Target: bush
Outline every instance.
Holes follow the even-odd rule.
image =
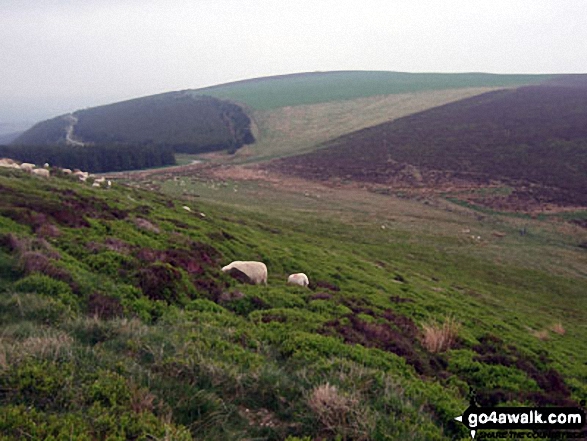
[[[59,281],[42,274],[35,273],[21,279],[13,284],[13,288],[16,292],[25,293],[35,293],[58,299],[71,308],[77,310],[79,306],[78,300],[74,295],[69,285],[63,281]]]

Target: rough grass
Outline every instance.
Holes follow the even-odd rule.
[[[578,270],[585,258],[573,232],[561,232],[547,220],[531,220],[528,236],[515,235],[518,219],[484,218],[481,222],[472,211],[450,205],[437,206],[354,190],[349,193],[332,191],[327,198],[306,197],[301,188],[280,190],[260,183],[234,186],[199,182],[190,189],[202,195],[187,202],[114,184],[111,190],[96,189],[57,178],[41,184],[29,177],[9,178],[0,170],[1,200],[4,204],[11,194],[30,194],[43,203],[30,207],[28,216],[0,217],[0,234],[13,233],[19,244],[33,244],[37,233],[29,221],[65,194],[78,201],[83,228],[60,222],[60,236],[44,238],[58,257],[71,279],[67,281],[17,272],[17,247],[1,244],[3,289],[0,293],[0,333],[5,350],[0,352],[2,396],[0,406],[7,411],[8,439],[18,439],[24,432],[40,438],[64,436],[73,426],[95,438],[138,438],[144,436],[225,440],[251,438],[272,439],[333,437],[438,440],[464,437],[466,431],[451,420],[466,408],[470,385],[486,403],[570,403],[586,396],[585,275]],[[418,324],[450,315],[461,324],[458,345],[435,355],[422,349]],[[219,271],[223,263],[238,259],[260,259],[268,264],[269,286],[242,285]],[[345,425],[336,434],[330,428],[326,401],[343,403]],[[294,270],[306,271],[312,283],[310,290],[287,286],[287,275]],[[528,331],[561,322],[566,334],[551,333],[548,340],[537,339]],[[159,227],[159,233],[137,228],[132,219],[140,217]],[[464,226],[485,237],[481,244],[461,237]],[[538,265],[545,249],[561,260]],[[490,235],[499,224],[506,237]],[[325,411],[321,419],[309,402]],[[104,214],[85,205],[109,208]],[[59,414],[61,426],[51,419]],[[315,187],[311,196],[324,193]],[[192,213],[180,207],[190,204]]]
[[[451,317],[447,317],[442,325],[434,322],[424,324],[423,327],[424,334],[422,340],[423,346],[432,353],[436,353],[445,351],[451,348],[456,342],[461,325]]]

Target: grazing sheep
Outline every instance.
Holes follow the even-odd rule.
[[[301,286],[306,287],[309,285],[309,281],[307,275],[303,273],[295,273],[288,276],[287,282],[288,284],[292,284]]]
[[[88,172],[84,172],[78,169],[76,169],[73,173],[74,176],[78,177],[78,179],[85,182],[89,176],[89,174]]]
[[[187,211],[190,212],[191,212],[191,208],[187,206],[183,206],[182,208]]]
[[[35,169],[35,164],[27,163],[22,163],[20,166],[21,170],[28,172],[32,172],[33,169]]]
[[[20,169],[20,166],[13,160],[9,158],[1,158],[0,161],[0,167],[11,168]]]
[[[61,168],[61,172],[68,175],[72,174],[72,170],[67,168],[63,168],[62,170]]]
[[[50,173],[48,169],[42,168],[40,169],[35,169],[31,170],[31,173],[42,177],[48,178],[50,177]]]
[[[93,182],[92,187],[99,188],[101,187],[100,183],[96,182]]]
[[[232,276],[240,280],[243,279],[251,284],[267,284],[267,276],[268,274],[266,265],[264,263],[256,261],[234,261],[222,268],[222,272],[227,272]],[[246,279],[242,276],[246,276]]]

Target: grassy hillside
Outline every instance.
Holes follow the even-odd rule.
[[[250,129],[250,121],[247,115],[236,105],[214,98],[177,92],[129,100],[124,102],[77,111],[73,115],[78,120],[73,122],[73,134],[75,140],[89,144],[113,144],[170,146],[179,152],[190,153],[198,153],[216,150],[236,150],[244,144],[254,142]],[[60,117],[38,124],[15,140],[14,144],[36,145],[66,143],[66,129],[71,123],[71,117]]]
[[[319,72],[287,75],[240,81],[196,90],[196,92],[242,103],[256,110],[267,110],[282,107],[313,104],[383,95],[412,93],[417,92],[452,89],[488,87],[508,87],[539,83],[551,78],[549,75],[499,75],[479,73],[448,74],[391,72],[379,71],[339,71],[337,72]]]
[[[487,185],[501,180],[520,190],[508,191],[512,198],[533,199],[560,204],[586,206],[587,171],[587,88],[544,85],[492,92],[432,109],[350,134],[326,144],[326,148],[310,154],[279,161],[275,166],[284,172],[314,179],[345,179],[403,187],[444,187],[458,185]]]
[[[257,202],[237,208],[211,202],[218,191],[238,196],[227,182],[212,190],[210,201],[175,199],[118,184],[108,191],[56,176],[44,181],[17,171],[0,170],[0,405],[5,416],[0,420],[0,432],[9,439],[59,437],[128,439],[148,436],[181,439],[362,439],[466,439],[470,436],[451,419],[467,408],[469,388],[474,387],[481,404],[507,403],[572,404],[587,395],[585,308],[587,281],[585,252],[565,234],[538,228],[525,237],[507,234],[503,246],[524,250],[518,263],[495,260],[475,244],[437,230],[416,229],[389,219],[385,230],[359,207],[351,217],[323,216],[332,204],[301,195],[285,198],[270,189],[252,188],[245,192]],[[218,269],[235,258],[264,260],[270,270],[268,287],[243,285]],[[425,339],[427,326],[454,321],[454,345],[435,353]],[[558,251],[557,266],[569,262],[579,270],[565,273],[527,265],[523,255],[548,255],[541,250]],[[286,276],[293,271],[306,271],[312,282],[311,290],[285,285]],[[425,207],[418,225],[439,215],[432,207]],[[285,203],[290,198],[309,201],[292,211]],[[181,195],[191,183],[183,178],[173,184]],[[380,202],[397,200],[371,194]],[[259,191],[276,198],[258,199]],[[444,223],[458,214],[441,215]]]

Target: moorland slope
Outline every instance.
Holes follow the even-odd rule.
[[[319,151],[274,162],[271,167],[285,173],[318,180],[345,180],[376,184],[398,188],[432,188],[443,191],[453,187],[490,186],[511,187],[495,201],[505,207],[514,208],[535,203],[551,203],[561,205],[587,206],[587,173],[587,126],[585,122],[587,114],[587,79],[583,76],[572,76],[567,83],[560,78],[556,83],[494,91],[442,106],[349,134],[327,143]]]
[[[574,405],[586,396],[585,273],[564,273],[488,257],[482,253],[484,244],[439,233],[422,235],[407,223],[405,229],[345,221],[300,211],[237,208],[198,199],[177,198],[116,184],[110,189],[96,188],[61,175],[56,168],[49,180],[2,168],[0,175],[0,366],[0,431],[7,439],[61,437],[86,439],[160,437],[226,440],[250,438],[304,440],[323,438],[444,440],[470,437],[453,419],[466,408],[472,387],[481,405],[507,404]],[[558,266],[585,261],[584,250],[551,229],[538,228],[527,235],[508,234],[504,244],[541,257],[545,248],[559,250]],[[242,284],[220,271],[221,265],[234,260],[263,260],[270,270],[268,287]],[[285,285],[287,273],[305,271],[312,282],[310,289]],[[453,344],[436,350],[429,340],[446,323]],[[188,186],[183,180],[176,181],[178,189]]]

